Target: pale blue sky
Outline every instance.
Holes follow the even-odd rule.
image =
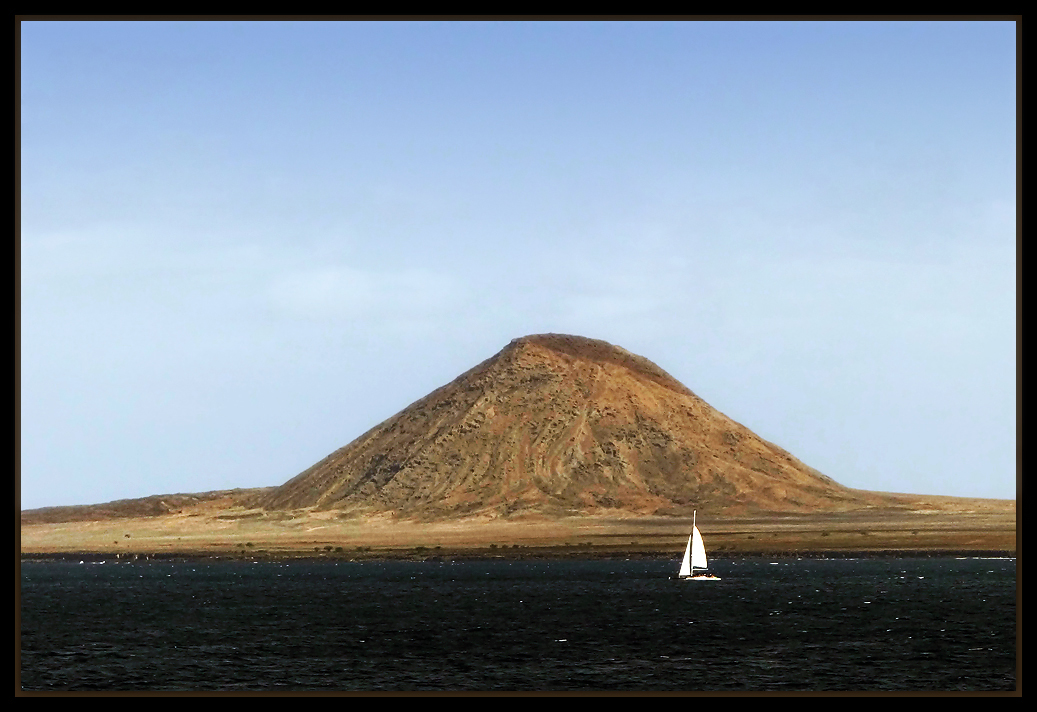
[[[21,476],[22,508],[281,483],[526,333],[563,332],[607,340],[656,362],[715,407],[845,485],[873,490],[1013,498],[1016,479],[1016,34],[1012,22],[316,22],[28,22],[21,25]]]

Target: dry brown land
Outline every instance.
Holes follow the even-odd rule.
[[[679,556],[687,539],[692,519],[681,517],[585,516],[557,519],[534,517],[508,519],[477,518],[432,522],[398,519],[386,514],[345,518],[336,511],[274,512],[232,507],[217,499],[164,515],[42,523],[22,522],[20,543],[22,556],[88,554],[108,556],[328,557],[343,558],[493,556]],[[786,556],[885,553],[949,554],[992,553],[1014,555],[1017,549],[1016,506],[1011,500],[979,500],[927,497],[924,509],[878,508],[818,514],[781,514],[750,516],[698,516],[698,524],[713,557],[752,555]]]
[[[527,556],[679,556],[690,533],[693,511],[712,556],[878,553],[1016,552],[1016,501],[904,495],[851,489],[837,483],[716,410],[652,362],[606,342],[570,335],[540,334],[514,340],[499,352],[278,487],[164,495],[92,505],[21,512],[21,555],[330,557]]]

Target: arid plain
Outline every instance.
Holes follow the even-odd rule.
[[[107,556],[294,557],[378,558],[382,557],[493,556],[680,555],[690,530],[690,517],[579,516],[550,520],[535,516],[496,520],[480,517],[451,521],[400,520],[388,515],[343,518],[332,512],[270,513],[235,505],[235,492],[176,512],[157,516],[107,517],[60,522],[35,521],[33,516],[24,517],[21,529],[22,555],[95,554]],[[882,553],[997,553],[1008,555],[1016,553],[1016,503],[1002,500],[969,500],[941,501],[937,498],[914,498],[917,508],[879,508],[837,513],[698,518],[711,555],[794,555]]]

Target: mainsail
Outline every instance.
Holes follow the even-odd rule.
[[[693,527],[693,532],[691,546],[691,569],[699,568],[703,569],[707,568],[707,560],[703,540],[701,535],[697,527]]]

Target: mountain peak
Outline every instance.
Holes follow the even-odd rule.
[[[513,340],[503,350],[382,423],[257,501],[265,509],[312,508],[351,511],[380,511],[427,519],[486,514],[502,517],[525,512],[559,517],[576,513],[683,514],[692,511],[805,511],[846,506],[856,495],[709,406],[679,381],[648,359],[603,341],[564,334],[535,334]]]
[[[527,347],[544,349],[566,357],[602,365],[618,366],[641,378],[646,378],[660,385],[685,394],[693,395],[689,389],[651,361],[605,341],[579,336],[552,333],[523,336],[514,340],[509,345],[518,348]]]

